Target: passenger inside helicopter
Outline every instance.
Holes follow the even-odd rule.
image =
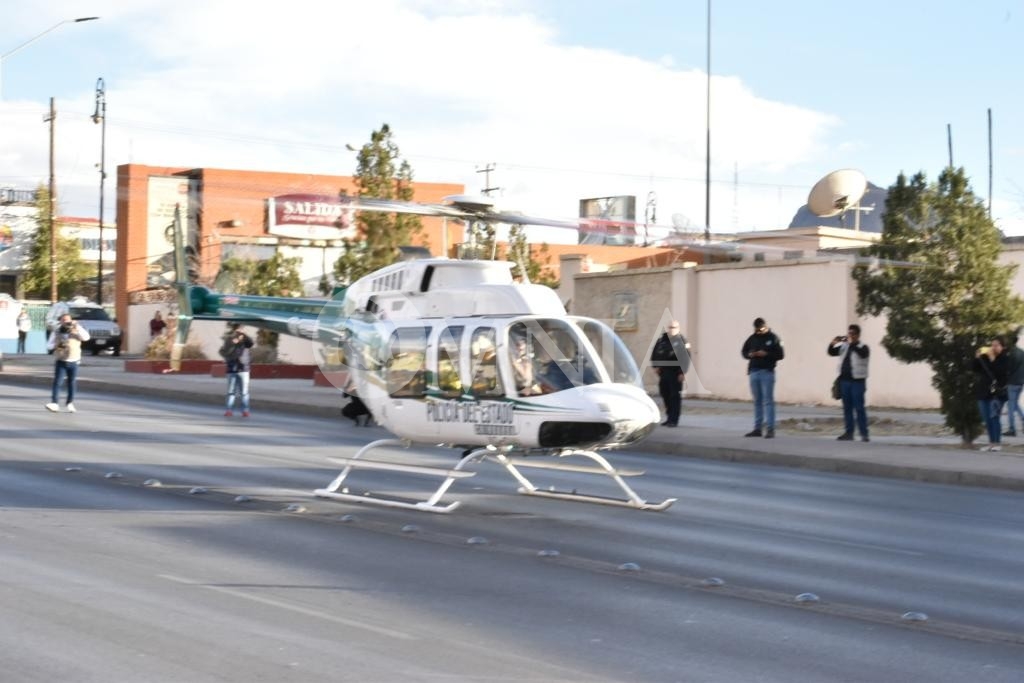
[[[438,343],[438,360],[437,377],[438,389],[441,395],[450,398],[456,398],[462,395],[463,385],[459,373],[459,348],[464,327],[460,326],[451,326],[441,331]]]
[[[577,386],[601,382],[601,375],[595,362],[581,343],[578,329],[564,320],[554,319],[532,319],[514,322],[509,328],[511,361],[519,395],[549,394]],[[532,361],[527,369],[526,358]]]
[[[474,330],[470,345],[471,357],[472,392],[475,397],[496,397],[505,395],[498,371],[497,358],[496,332],[494,328],[482,327]]]

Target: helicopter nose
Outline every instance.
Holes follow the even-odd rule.
[[[630,385],[593,385],[582,388],[605,420],[613,427],[604,440],[608,445],[623,445],[637,442],[651,434],[660,422],[660,412],[656,404],[641,388]]]

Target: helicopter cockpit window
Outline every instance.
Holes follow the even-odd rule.
[[[573,322],[582,330],[591,344],[596,350],[612,382],[642,386],[641,374],[631,353],[621,338],[607,325],[597,320],[584,318],[572,318]]]
[[[513,323],[509,328],[510,343],[509,343],[513,372],[520,395],[547,394],[574,387],[603,381],[600,361],[592,357],[582,339],[578,328],[562,319],[528,319]],[[522,344],[523,353],[532,360],[532,376],[520,353],[518,344],[521,337],[526,341]]]
[[[463,326],[453,326],[442,329],[438,339],[437,362],[437,369],[436,374],[438,391],[443,397],[456,398],[462,395],[464,386],[460,376],[460,345],[464,330]]]
[[[389,339],[387,359],[385,365],[385,375],[388,392],[391,397],[408,398],[422,397],[426,391],[426,379],[425,375],[427,339],[429,328],[418,327],[396,328]]]
[[[498,369],[497,358],[497,336],[494,328],[478,328],[473,333],[470,345],[471,354],[472,392],[474,396],[481,397],[502,396],[504,392]]]
[[[517,394],[521,396],[528,396],[542,394],[541,388],[537,381],[536,376],[535,360],[528,334],[524,325],[514,325],[509,335],[510,343],[508,344],[510,365],[512,369],[512,376]]]

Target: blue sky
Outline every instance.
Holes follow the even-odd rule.
[[[113,207],[113,167],[126,162],[349,175],[356,165],[345,144],[361,145],[385,121],[419,180],[464,183],[470,193],[483,188],[482,166],[494,162],[501,207],[554,217],[571,217],[580,198],[634,193],[640,213],[649,195],[656,199],[658,223],[704,228],[706,1],[510,0],[341,0],[331,3],[302,0],[267,7],[231,0],[165,2],[156,0],[59,1],[0,0],[0,55],[65,19],[97,15],[100,21],[64,25],[2,61],[0,120],[0,184],[30,188],[47,179],[48,131],[42,119],[51,96],[57,99],[57,172],[62,214],[91,217],[97,210],[100,129],[90,121],[97,77],[104,78],[107,101],[107,207]],[[818,178],[837,168],[859,168],[874,184],[889,186],[901,171],[936,177],[947,162],[947,124],[952,127],[954,164],[965,166],[978,196],[988,198],[987,109],[992,108],[994,128],[993,217],[1008,234],[1024,234],[1024,48],[1024,3],[1019,0],[860,2],[712,0],[712,230],[723,232],[784,228]]]

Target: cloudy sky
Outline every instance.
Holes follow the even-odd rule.
[[[113,220],[115,167],[125,163],[349,175],[356,164],[346,145],[361,146],[386,121],[417,180],[462,183],[471,194],[484,189],[486,165],[501,208],[558,218],[573,217],[581,197],[636,195],[639,220],[652,199],[658,223],[703,231],[705,220],[705,109],[707,54],[707,0],[298,0],[271,4],[224,0],[0,0],[0,185],[32,190],[48,177],[49,131],[44,119],[52,96],[56,103],[56,168],[61,214],[90,217],[98,213],[101,126],[93,124],[97,78],[104,81],[106,100],[106,218]],[[989,182],[987,110],[993,117],[993,216],[1007,234],[1024,234],[1024,49],[1024,4],[1019,0],[916,0],[839,3],[804,0],[711,0],[711,227],[715,233],[785,228],[818,178],[838,168],[858,168],[876,185],[890,186],[901,171],[935,177],[948,162],[947,125],[952,129],[954,164],[965,166],[978,196],[987,199]],[[59,23],[90,15],[96,21]],[[548,234],[549,241],[576,241]]]

